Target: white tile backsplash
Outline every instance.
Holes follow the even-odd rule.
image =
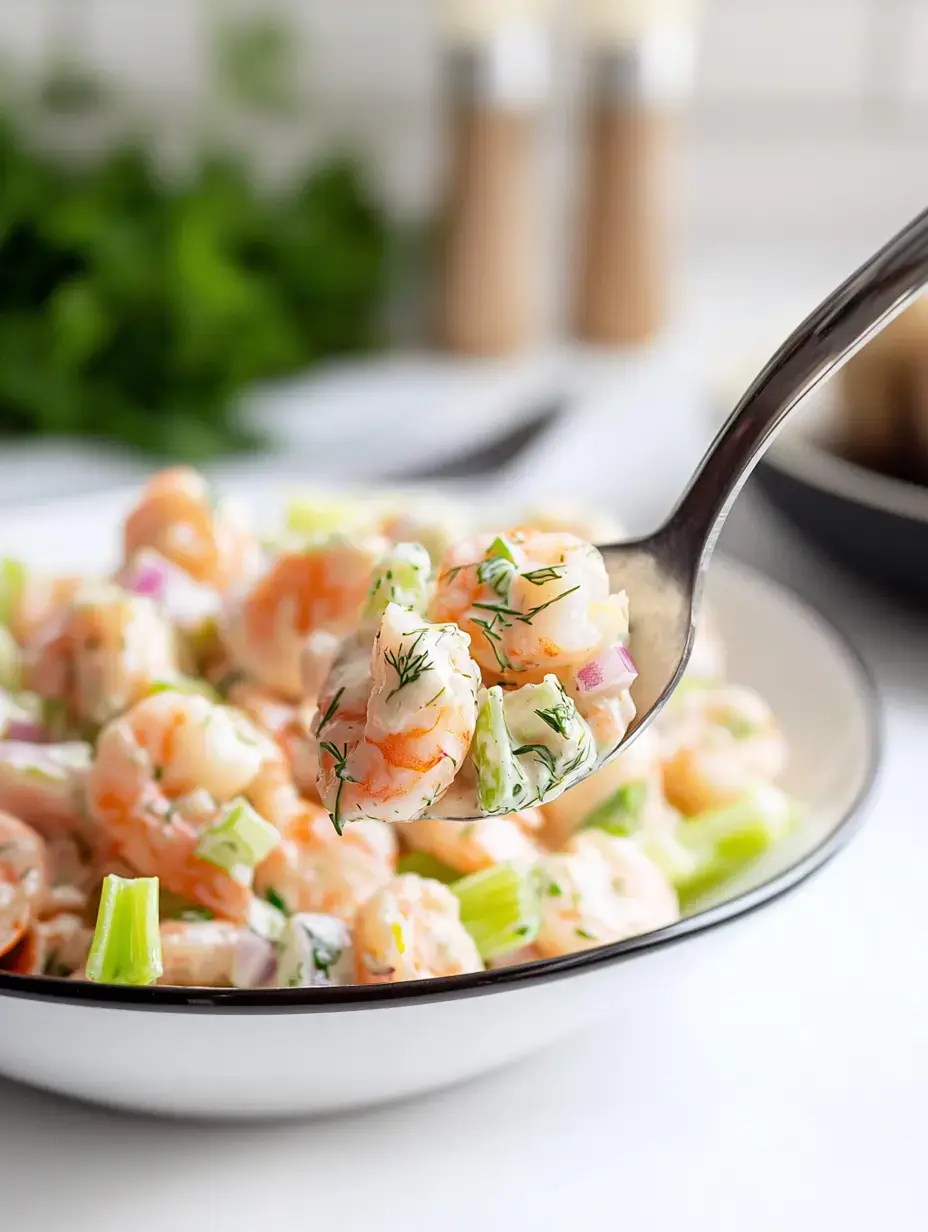
[[[924,0],[911,0],[906,4],[902,25],[902,45],[900,71],[897,78],[898,100],[901,104],[913,104],[921,109],[928,107],[928,3]]]
[[[794,107],[797,103],[829,101],[855,102],[860,98],[867,76],[869,38],[873,16],[870,0],[709,0],[703,20],[698,89],[702,97],[715,103],[785,102]]]
[[[687,134],[684,205],[688,223],[694,230],[795,233],[842,228],[868,235],[928,199],[928,0],[704,0],[698,85]],[[423,213],[431,199],[439,167],[437,17],[441,0],[0,0],[0,51],[33,63],[47,46],[48,25],[85,6],[88,47],[99,65],[163,109],[171,146],[181,151],[191,134],[190,111],[204,91],[205,15],[215,11],[289,12],[307,48],[305,80],[312,111],[299,125],[307,144],[337,137],[356,138],[372,156],[390,197],[407,214]],[[574,108],[580,78],[571,38],[558,34],[557,116],[552,115],[545,163],[557,197],[571,198],[577,141]],[[267,145],[265,162],[283,164],[304,137],[291,134]],[[572,0],[561,0],[562,18],[569,14]]]

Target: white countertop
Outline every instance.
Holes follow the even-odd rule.
[[[928,919],[923,906],[928,865],[924,769],[928,756],[928,617],[906,611],[841,577],[781,526],[749,489],[726,530],[727,550],[791,584],[848,632],[874,667],[887,703],[886,762],[865,831],[810,887],[726,930],[718,964],[668,990],[646,1044],[612,1022],[506,1072],[436,1096],[339,1120],[249,1128],[200,1127],[119,1117],[71,1104],[0,1081],[0,1203],[17,1232],[64,1227],[106,1232],[167,1232],[324,1227],[381,1232],[630,1228],[659,1232],[781,1232],[783,1228],[869,1230],[879,1221],[899,1232],[924,1228],[924,1156],[928,1135]],[[610,469],[629,483],[619,503],[644,525],[656,517],[691,467],[707,437],[693,409],[672,396],[679,372],[661,394],[663,377],[641,383],[648,413],[611,445],[613,461],[592,471],[602,492]],[[586,468],[594,455],[579,424],[550,445],[565,467]],[[645,466],[622,467],[621,451],[661,462],[661,491],[652,489]],[[519,482],[545,492],[544,454],[523,471]],[[659,1069],[639,1062],[658,1051],[664,1056]]]

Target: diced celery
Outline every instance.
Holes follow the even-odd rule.
[[[626,836],[635,833],[641,825],[642,813],[648,797],[649,785],[645,780],[637,780],[623,784],[605,800],[588,814],[581,823],[581,829],[593,828],[602,829],[615,836]]]
[[[227,871],[236,879],[246,884],[250,883],[254,868],[265,859],[280,842],[280,832],[262,817],[244,798],[237,798],[227,806],[221,819],[202,834],[196,849],[197,856]]]
[[[495,686],[487,691],[479,706],[471,752],[477,778],[477,794],[480,807],[485,813],[502,813],[515,811],[528,801],[529,790],[526,777],[515,755],[513,743],[507,726],[502,688]]]
[[[23,590],[27,577],[27,570],[25,565],[13,558],[2,558],[0,562],[0,624],[7,625],[11,624],[18,610]]]
[[[149,689],[149,695],[172,691],[189,695],[197,695],[205,697],[214,704],[220,704],[222,699],[219,693],[204,679],[182,675],[168,680],[160,680],[153,683]]]
[[[110,874],[104,880],[95,931],[86,966],[87,979],[95,982],[139,986],[153,984],[161,975],[163,970],[159,915],[159,882],[157,878],[124,879]]]
[[[388,604],[392,602],[421,614],[425,612],[429,598],[429,581],[431,570],[431,560],[426,549],[419,543],[400,543],[393,546],[378,563],[374,570],[363,613],[366,622],[375,622],[381,618]]]
[[[21,688],[22,678],[20,649],[14,638],[5,625],[0,624],[0,688],[12,691],[16,691]]]
[[[511,583],[516,571],[516,561],[510,545],[502,537],[497,537],[489,547],[482,561],[477,565],[476,574],[479,582],[490,587],[501,598],[508,598]]]
[[[426,853],[418,852],[409,852],[403,854],[398,858],[396,871],[398,875],[407,874],[415,874],[424,878],[441,882],[447,885],[460,879],[460,871],[452,868],[436,858]]]
[[[294,498],[288,504],[285,516],[286,526],[289,531],[302,536],[312,536],[323,535],[350,529],[359,521],[359,511],[357,503],[324,495],[312,496],[307,495]]]
[[[531,803],[541,802],[561,793],[595,766],[597,751],[592,731],[555,675],[549,673],[540,684],[527,684],[505,695],[503,703],[507,726],[516,744],[513,753],[518,758],[531,787]]]
[[[538,935],[541,919],[539,892],[534,875],[509,864],[500,864],[458,880],[450,887],[459,900],[461,921],[473,939],[482,958],[486,961],[505,955],[532,943]]]
[[[784,793],[769,784],[757,784],[729,806],[701,814],[680,823],[678,834],[681,845],[695,856],[695,866],[687,873],[675,881],[682,907],[691,904],[757,860],[790,832],[795,818],[794,804]]]

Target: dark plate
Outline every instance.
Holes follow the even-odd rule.
[[[833,408],[827,389],[813,394],[758,467],[756,481],[771,503],[799,530],[840,564],[896,593],[921,602],[928,602],[928,488],[874,472],[840,457],[828,447],[832,436]]]

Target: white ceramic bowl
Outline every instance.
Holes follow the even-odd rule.
[[[778,713],[793,754],[784,786],[810,805],[810,821],[796,837],[758,865],[707,909],[659,932],[579,954],[488,973],[390,986],[261,992],[156,988],[130,989],[0,974],[0,1072],[15,1079],[86,1100],[153,1113],[222,1118],[314,1114],[365,1106],[451,1084],[520,1058],[604,1015],[649,1018],[660,981],[673,981],[682,964],[708,960],[722,924],[750,927],[750,915],[806,880],[835,854],[851,834],[874,776],[879,754],[878,706],[866,670],[839,635],[804,604],[756,574],[720,562],[712,571],[708,593],[727,646],[732,677],[760,690]],[[102,563],[85,558],[115,514],[108,497],[34,511],[3,526],[0,550],[60,563],[65,536],[74,568]]]

